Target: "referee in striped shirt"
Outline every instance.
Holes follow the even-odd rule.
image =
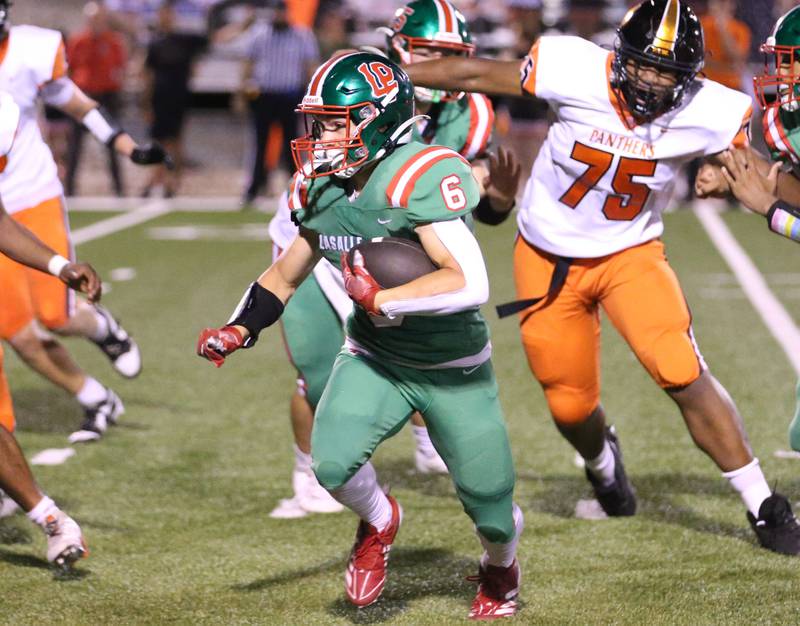
[[[269,129],[273,122],[280,122],[283,132],[282,158],[289,166],[289,172],[294,169],[291,159],[290,142],[297,134],[297,122],[294,110],[301,99],[308,81],[318,65],[319,50],[315,36],[311,30],[290,25],[285,2],[278,2],[271,23],[259,22],[254,25],[247,52],[243,75],[245,96],[250,100],[254,137],[250,180],[242,201],[243,206],[250,205],[268,181],[268,173],[263,162]]]

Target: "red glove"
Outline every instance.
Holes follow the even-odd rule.
[[[374,301],[377,294],[382,289],[364,266],[363,255],[358,251],[354,252],[354,264],[351,268],[347,260],[347,253],[341,254],[341,263],[344,280],[345,288],[351,299],[361,306],[369,313],[376,315],[382,315],[381,311],[375,307]]]
[[[244,341],[241,332],[233,326],[225,326],[218,329],[206,328],[200,334],[197,346],[197,354],[202,357],[210,361],[217,367],[221,367],[224,363],[226,356],[243,346]]]

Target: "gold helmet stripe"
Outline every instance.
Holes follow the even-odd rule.
[[[669,54],[674,52],[677,38],[680,12],[680,0],[668,0],[660,23],[653,42],[652,47],[655,51],[664,54]]]

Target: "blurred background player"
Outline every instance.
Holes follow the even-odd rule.
[[[653,378],[678,405],[695,443],[712,458],[746,505],[748,519],[763,548],[790,555],[800,554],[800,528],[787,499],[771,490],[745,436],[742,421],[729,395],[711,375],[694,339],[688,307],[677,280],[663,253],[661,212],[669,198],[680,167],[699,154],[714,159],[730,145],[745,145],[751,112],[750,98],[710,80],[695,81],[704,61],[703,31],[691,7],[678,0],[646,0],[627,16],[619,30],[614,53],[576,37],[541,37],[521,63],[474,59],[446,59],[410,67],[412,81],[423,86],[509,94],[522,92],[548,101],[557,118],[534,165],[518,220],[520,232],[515,251],[515,277],[519,301],[503,308],[505,313],[520,312],[521,336],[531,369],[542,386],[557,428],[586,461],[586,475],[603,510],[610,516],[634,515],[637,499],[624,470],[618,439],[608,426],[600,400],[599,369],[600,306]]]
[[[202,331],[197,353],[219,366],[232,351],[254,344],[261,330],[279,320],[288,301],[322,256],[342,269],[346,291],[357,305],[348,319],[345,346],[338,355],[318,408],[312,435],[313,469],[321,485],[361,518],[345,575],[348,601],[363,608],[379,599],[386,581],[388,555],[402,520],[402,508],[380,488],[370,458],[379,444],[399,431],[414,411],[422,411],[437,449],[446,461],[463,507],[474,523],[484,549],[476,579],[479,585],[469,616],[477,619],[510,616],[516,612],[520,573],[515,551],[522,528],[522,512],[512,501],[514,477],[509,445],[491,362],[491,341],[478,307],[488,299],[488,280],[480,248],[462,217],[468,215],[480,200],[469,162],[451,149],[410,140],[414,116],[413,86],[402,69],[381,55],[356,51],[333,58],[316,70],[300,106],[311,133],[292,143],[298,170],[291,199],[300,231],[288,249],[249,288],[227,326]],[[391,235],[419,243],[438,269],[393,289],[381,290],[356,252],[352,267],[346,261],[347,252],[360,241]]]
[[[39,525],[47,536],[47,560],[59,567],[66,569],[88,553],[79,525],[58,507],[37,485],[23,454],[14,436],[15,420],[10,393],[3,369],[3,351],[0,345],[0,508],[9,509],[4,503],[11,500],[22,508],[30,520]],[[48,273],[71,288],[87,294],[90,302],[98,301],[101,291],[100,280],[93,269],[86,264],[71,262],[41,242],[34,234],[11,218],[0,204],[0,253],[39,272]],[[11,149],[20,120],[20,110],[8,93],[0,93],[0,162],[5,166],[11,156]]]
[[[206,36],[177,32],[174,2],[166,1],[158,8],[155,34],[148,44],[144,64],[144,85],[143,96],[146,115],[150,122],[150,135],[173,156],[174,162],[161,163],[152,169],[151,176],[142,193],[146,198],[159,186],[163,191],[164,197],[169,198],[175,195],[180,186],[184,166],[183,133],[185,118],[191,98],[189,84],[197,57],[207,44]]]
[[[323,259],[295,294],[281,319],[290,359],[298,371],[298,387],[291,400],[290,409],[295,440],[294,497],[280,502],[272,517],[296,517],[306,512],[324,512],[341,510],[319,485],[310,470],[310,438],[314,412],[344,338],[342,327],[352,308],[339,272]],[[483,183],[481,202],[473,214],[479,221],[497,225],[508,216],[513,207],[519,181],[520,169],[512,154],[503,149],[486,159],[492,136],[494,113],[491,101],[481,94],[455,94],[415,88],[415,112],[428,117],[420,117],[411,132],[415,140],[451,148],[473,163],[473,175]],[[391,28],[382,29],[387,38],[386,49],[389,58],[403,66],[411,62],[453,54],[468,55],[474,50],[471,33],[463,16],[444,0],[417,0],[397,10]],[[420,415],[416,412],[411,419],[415,443],[415,467],[419,473],[447,473],[447,468],[431,442],[427,429]],[[274,259],[288,246],[298,232],[291,219],[289,194],[283,194],[278,211],[270,223],[270,236],[274,245]],[[299,197],[290,203],[299,207]],[[292,186],[291,193],[300,193]]]
[[[79,120],[96,138],[141,165],[164,162],[166,155],[159,145],[139,147],[94,100],[90,99],[68,78],[64,44],[60,32],[26,25],[9,26],[9,0],[0,0],[0,87],[8,91],[21,110],[21,119],[6,167],[0,174],[0,197],[12,218],[29,228],[44,242],[63,256],[70,258],[73,253],[62,187],[52,155],[42,138],[38,124],[38,98]],[[71,435],[71,441],[97,440],[124,410],[117,395],[81,370],[63,346],[41,327],[61,335],[85,337],[95,343],[111,361],[116,371],[127,378],[137,376],[142,367],[137,345],[107,310],[100,306],[76,301],[74,293],[54,277],[44,276],[3,258],[0,262],[0,291],[4,299],[0,314],[0,338],[5,339],[31,368],[75,396],[84,409],[85,418],[79,430]]]
[[[120,98],[127,61],[127,52],[123,36],[111,28],[108,13],[104,5],[89,1],[84,7],[83,13],[86,18],[86,27],[67,39],[67,57],[69,61],[71,79],[83,92],[116,118],[120,111]],[[71,119],[71,130],[68,147],[66,174],[64,181],[66,196],[76,196],[75,179],[78,172],[86,129],[80,122]],[[108,165],[115,196],[124,196],[123,182],[116,150],[107,146]]]
[[[771,166],[759,155],[749,149],[731,150],[723,155],[723,179],[699,180],[698,194],[721,194],[729,192],[747,208],[766,217],[770,230],[800,243],[800,179],[798,175],[800,164],[800,7],[795,7],[779,19],[771,35],[762,47],[766,60],[764,71],[754,79],[756,94],[764,110],[763,136],[775,163]],[[789,429],[789,442],[792,449],[800,453],[800,382],[796,391],[797,408]],[[706,182],[717,185],[713,188],[706,186]],[[787,171],[779,171],[783,165]]]

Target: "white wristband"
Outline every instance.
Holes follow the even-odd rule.
[[[47,268],[49,273],[57,277],[59,277],[62,271],[66,266],[70,264],[69,260],[60,255],[56,254],[49,260]]]
[[[114,137],[117,132],[106,119],[98,108],[92,108],[81,120],[83,124],[92,134],[92,135],[102,143],[107,144],[112,137]]]

